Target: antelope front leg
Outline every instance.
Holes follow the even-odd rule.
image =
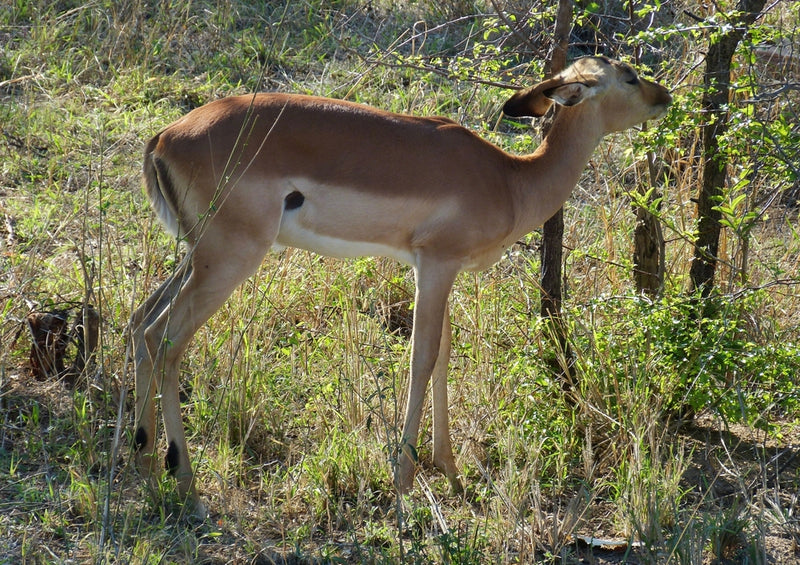
[[[432,376],[433,408],[433,464],[444,473],[451,485],[451,493],[458,494],[463,491],[453,453],[449,427],[449,408],[447,386],[447,372],[451,348],[451,325],[448,306],[445,312],[438,355]]]
[[[457,266],[427,258],[420,257],[416,270],[416,291],[412,340],[410,380],[405,419],[395,480],[397,489],[401,494],[409,491],[412,485],[417,461],[417,442],[422,412],[428,383],[440,357],[440,346],[442,338],[442,329],[445,321],[449,324],[447,317],[447,302],[454,279],[458,272]],[[442,458],[445,465],[452,467],[451,471],[457,475],[448,436],[446,451],[450,455],[443,454]],[[441,355],[445,357],[442,361],[446,369],[450,339],[448,334],[446,352]],[[443,426],[447,425],[446,417]]]

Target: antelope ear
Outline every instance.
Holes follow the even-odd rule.
[[[528,116],[539,117],[544,115],[552,104],[552,101],[546,93],[554,90],[563,85],[563,80],[559,77],[555,77],[534,86],[520,91],[514,94],[505,104],[503,108],[503,113],[510,117],[517,117]]]
[[[559,86],[549,91],[545,92],[545,96],[559,104],[566,106],[573,106],[590,97],[594,92],[592,87],[584,83],[578,82],[574,82]]]
[[[529,116],[538,117],[543,116],[553,102],[566,106],[573,106],[594,95],[596,91],[594,81],[574,82],[565,83],[563,78],[557,76],[528,89],[518,92],[509,99],[504,106],[503,110],[505,114],[511,117]]]

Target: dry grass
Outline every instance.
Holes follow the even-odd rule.
[[[760,208],[766,194],[779,193],[748,233],[724,230],[716,317],[706,324],[693,319],[686,288],[699,162],[693,156],[699,119],[689,66],[702,39],[684,35],[651,46],[653,53],[675,57],[654,71],[676,86],[676,108],[655,132],[614,136],[602,143],[566,210],[565,315],[571,352],[568,358],[574,386],[566,392],[543,358],[553,355],[552,341],[538,313],[536,233],[487,272],[460,276],[453,294],[454,349],[449,376],[455,453],[468,487],[464,497],[449,496],[445,479],[430,467],[430,429],[422,427],[420,478],[412,495],[399,500],[391,488],[390,460],[404,395],[412,279],[408,271],[387,260],[338,261],[291,250],[272,256],[197,336],[184,366],[185,420],[202,493],[214,512],[204,524],[181,520],[172,482],[165,476],[160,494],[147,493],[130,465],[132,384],[125,335],[128,313],[174,268],[179,252],[153,219],[138,185],[143,140],[188,109],[224,94],[264,88],[339,95],[399,111],[448,114],[512,151],[528,150],[528,135],[496,120],[506,91],[458,76],[452,66],[442,76],[425,67],[461,58],[471,75],[516,83],[531,53],[517,35],[489,27],[490,17],[466,18],[476,6],[462,2],[405,4],[177,2],[169,9],[134,0],[118,3],[20,2],[0,9],[0,216],[0,306],[0,494],[0,563],[91,562],[172,563],[443,562],[448,563],[611,562],[668,563],[798,563],[798,396],[793,382],[800,364],[799,247],[791,172],[765,160],[738,212]],[[93,303],[103,319],[95,363],[69,387],[62,377],[39,381],[28,371],[29,336],[24,321],[31,311],[76,310]],[[660,214],[667,240],[666,293],[653,304],[634,295],[630,255],[634,220],[628,196],[645,177],[639,153],[646,147],[666,156],[669,166]],[[791,90],[761,110],[772,124],[795,111]],[[627,540],[616,552],[576,541],[575,535]],[[789,34],[790,9],[766,17],[767,31]],[[530,30],[535,45],[547,38],[538,24]],[[387,54],[424,57],[386,60]]]

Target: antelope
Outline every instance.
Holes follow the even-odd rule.
[[[207,512],[197,493],[181,416],[178,379],[180,362],[195,332],[217,311],[237,287],[257,270],[270,248],[295,247],[334,257],[384,256],[413,267],[416,284],[411,345],[410,376],[401,444],[397,449],[394,484],[400,494],[412,487],[417,462],[416,447],[428,382],[432,382],[433,464],[445,474],[454,492],[462,489],[450,439],[446,375],[451,345],[448,296],[459,272],[482,270],[500,260],[504,250],[547,220],[569,197],[596,146],[607,133],[624,130],[662,115],[672,100],[667,88],[639,77],[630,66],[604,57],[585,57],[552,78],[512,95],[502,110],[509,117],[543,116],[554,101],[560,107],[550,132],[531,156],[512,156],[447,118],[401,115],[350,102],[293,94],[265,93],[224,98],[195,109],[154,136],[145,147],[143,173],[147,197],[165,228],[187,245],[187,253],[175,271],[131,316],[131,332],[136,380],[135,446],[137,466],[145,479],[157,471],[155,394],[159,393],[167,444],[165,466],[176,477],[179,494],[198,516]]]

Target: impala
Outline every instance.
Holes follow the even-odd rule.
[[[413,484],[419,426],[428,384],[432,380],[433,414],[433,464],[445,473],[454,491],[462,489],[449,435],[446,373],[451,344],[448,298],[458,272],[484,269],[496,262],[507,248],[555,213],[565,203],[592,153],[606,133],[623,130],[661,115],[672,100],[667,88],[638,77],[630,66],[602,57],[586,57],[552,78],[513,95],[502,109],[507,116],[542,116],[554,101],[561,106],[550,133],[531,156],[512,156],[447,118],[400,115],[349,102],[290,94],[259,94],[224,98],[194,110],[153,137],[145,147],[143,172],[147,196],[163,225],[187,246],[187,254],[173,274],[134,312],[131,322],[136,381],[136,461],[144,477],[156,471],[156,393],[160,394],[167,443],[166,468],[176,476],[180,495],[201,515],[206,511],[196,492],[180,409],[178,376],[181,359],[196,331],[257,268],[270,248],[291,246],[334,257],[387,256],[414,268],[416,286],[409,385],[405,416],[394,479],[398,492],[406,492]]]

